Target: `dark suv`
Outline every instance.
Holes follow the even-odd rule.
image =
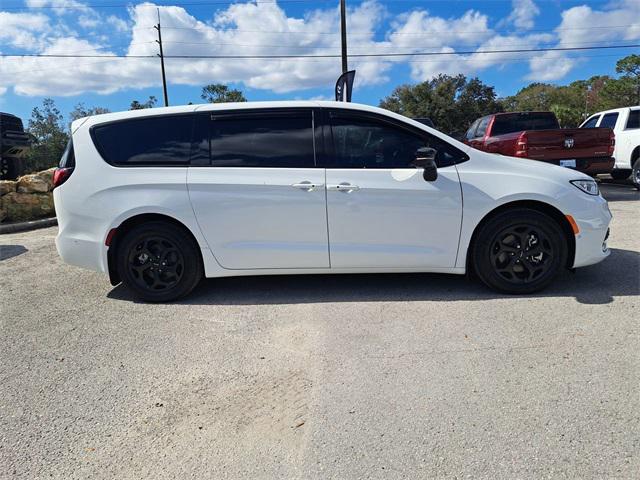
[[[16,178],[23,173],[24,168],[22,159],[30,147],[30,137],[24,130],[22,120],[14,115],[0,112],[0,179],[12,179]]]

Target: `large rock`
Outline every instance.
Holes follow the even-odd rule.
[[[0,180],[0,196],[4,195],[11,192],[15,192],[17,183],[16,181],[8,180]]]
[[[43,179],[43,180],[47,183],[48,187],[49,192],[52,188],[53,180],[53,176],[56,169],[56,167],[52,167],[52,168],[36,173],[36,175]]]
[[[27,221],[39,218],[53,216],[55,212],[53,201],[52,194],[48,193],[33,193],[11,192],[0,198],[0,208],[6,211],[6,216],[5,221]]]
[[[25,175],[21,177],[17,180],[17,192],[22,193],[47,193],[50,189],[49,185],[45,179],[38,174],[31,174],[29,175]]]

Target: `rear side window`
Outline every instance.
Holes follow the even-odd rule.
[[[107,162],[116,166],[177,166],[188,165],[189,161],[194,115],[174,115],[132,119],[95,126],[92,130],[93,138],[98,150]]]
[[[626,128],[629,129],[635,129],[640,128],[640,110],[631,110],[628,118]]]
[[[285,168],[310,168],[315,166],[312,111],[283,112],[260,114],[217,116],[212,119],[210,125],[210,147],[211,167],[262,167]]]
[[[559,125],[555,116],[551,113],[524,113],[497,115],[495,118],[492,130],[492,135],[500,135],[528,130],[537,130],[558,129]]]
[[[595,128],[600,117],[599,114],[588,119],[580,128]]]
[[[609,113],[604,115],[599,127],[604,128],[609,128],[613,129],[615,127],[619,114],[617,113]]]

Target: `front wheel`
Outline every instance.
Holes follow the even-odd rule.
[[[156,302],[163,302],[175,300],[188,294],[196,287],[203,275],[202,261],[198,245],[189,234],[179,227],[165,222],[148,222],[135,227],[119,242],[117,254],[117,264],[120,277],[125,285],[137,296],[145,301]]]
[[[472,252],[472,264],[477,275],[486,285],[495,290],[512,294],[523,294],[535,292],[548,286],[566,264],[568,252],[566,240],[561,227],[555,220],[538,211],[525,208],[517,208],[500,213],[482,225],[477,235]]]

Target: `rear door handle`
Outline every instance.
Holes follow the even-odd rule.
[[[300,189],[302,190],[311,191],[317,188],[320,188],[324,186],[324,184],[315,184],[308,181],[304,181],[300,183],[295,183],[291,185],[294,188]]]
[[[337,191],[341,191],[347,193],[360,190],[360,186],[350,184],[346,182],[343,182],[343,183],[335,185],[328,185],[327,188],[328,190]]]

